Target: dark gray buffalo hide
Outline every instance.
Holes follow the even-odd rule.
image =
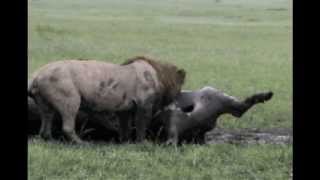
[[[187,142],[204,143],[206,131],[207,132],[214,129],[216,125],[217,118],[223,114],[230,114],[239,118],[249,109],[256,104],[265,102],[271,99],[273,95],[273,92],[259,93],[255,94],[248,97],[243,101],[238,100],[237,98],[226,94],[212,87],[205,87],[195,91],[182,91],[178,96],[174,102],[156,116],[152,124],[150,125],[149,130],[153,136],[158,138],[159,141],[167,140],[167,144],[177,144],[184,141]]]

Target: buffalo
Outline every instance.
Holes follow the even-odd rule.
[[[248,110],[253,106],[259,103],[262,103],[271,99],[273,95],[273,92],[267,92],[254,94],[241,101],[236,98],[225,93],[213,87],[206,87],[195,91],[182,91],[177,97],[173,103],[168,106],[165,110],[158,114],[150,128],[152,132],[160,137],[160,140],[167,139],[166,143],[175,145],[179,144],[183,141],[188,142],[193,141],[200,144],[205,142],[205,133],[212,130],[215,128],[218,117],[223,114],[230,114],[239,118]]]

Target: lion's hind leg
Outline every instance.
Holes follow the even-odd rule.
[[[84,142],[80,139],[76,133],[75,129],[76,117],[80,107],[81,99],[80,95],[79,93],[71,82],[65,81],[65,82],[53,87],[49,89],[48,88],[47,98],[51,103],[55,110],[60,114],[62,121],[62,130],[67,139],[74,143],[79,144],[84,144]]]
[[[39,96],[35,96],[35,99],[38,106],[41,120],[41,125],[39,134],[44,140],[48,140],[52,139],[52,125],[54,118],[55,112],[53,108],[44,100]]]
[[[76,116],[79,110],[80,104],[80,96],[78,95],[67,97],[63,104],[62,102],[58,108],[57,108],[61,116],[62,120],[62,130],[66,137],[72,142],[78,144],[85,144],[79,137],[76,133],[75,129],[76,121]]]

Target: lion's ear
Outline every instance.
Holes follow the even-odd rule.
[[[180,69],[176,72],[180,75],[182,76],[180,77],[185,77],[186,75],[186,71],[184,69]]]

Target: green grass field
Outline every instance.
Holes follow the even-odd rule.
[[[229,94],[242,98],[255,92],[272,90],[275,94],[273,99],[265,104],[256,106],[239,119],[224,114],[219,120],[219,126],[225,128],[292,128],[292,6],[290,0],[271,0],[267,1],[255,0],[132,0],[54,0],[29,0],[29,76],[39,67],[49,62],[64,59],[86,58],[102,60],[118,63],[137,55],[146,55],[160,60],[174,63],[188,72],[184,88],[193,90],[209,85],[222,90]],[[88,147],[74,146],[42,141],[38,139],[29,139],[29,179],[172,179],[288,179],[292,161],[292,145],[262,145],[237,146],[228,144],[199,146],[195,145],[186,145],[178,149],[147,144],[139,145],[93,145]]]

